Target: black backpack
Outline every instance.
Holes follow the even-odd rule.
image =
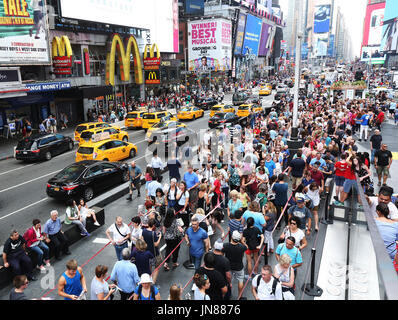
[[[273,281],[271,295],[275,295],[276,288],[278,283],[279,283],[279,280],[274,277],[273,276]],[[260,284],[261,279],[261,275],[258,275],[257,278],[257,285],[255,290],[257,291],[255,292],[258,292],[258,288]],[[283,295],[282,296],[283,298]]]
[[[151,291],[150,295],[150,299],[148,300],[155,300],[155,293],[154,286],[151,285],[150,289]],[[142,287],[141,283],[138,288],[138,300],[141,300]]]

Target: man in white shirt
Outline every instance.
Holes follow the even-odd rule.
[[[160,179],[159,177],[155,177],[147,186],[147,191],[146,189],[147,195],[146,193],[147,197],[151,197],[154,201],[155,200],[156,194],[156,190],[159,189],[163,190],[163,186],[162,185],[159,181]]]
[[[387,186],[384,186],[380,189],[378,197],[367,197],[368,203],[370,207],[371,212],[374,218],[377,218],[378,216],[376,212],[376,208],[379,203],[383,203],[387,204],[390,212],[389,218],[393,220],[398,222],[398,210],[396,206],[391,202],[391,198],[393,193],[393,189],[392,188]]]
[[[153,157],[151,161],[151,167],[154,169],[156,177],[161,177],[161,172],[165,166],[163,162],[159,156],[158,157],[157,152],[154,152],[153,155]]]
[[[283,300],[282,292],[282,288],[280,282],[272,276],[272,268],[268,265],[262,266],[261,274],[254,277],[252,281],[252,293],[256,301],[257,300]],[[259,281],[259,276],[261,278]]]
[[[116,222],[109,227],[106,231],[106,234],[110,242],[114,245],[118,261],[122,261],[122,255],[121,253],[124,248],[128,248],[128,245],[127,240],[130,239],[131,232],[130,229],[127,224],[123,223],[123,221],[121,217],[116,217]],[[111,239],[110,233],[112,233],[112,237]]]

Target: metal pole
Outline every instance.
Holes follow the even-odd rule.
[[[318,297],[322,295],[323,291],[319,286],[315,285],[315,259],[316,249],[312,247],[311,253],[312,251],[311,266],[311,276],[310,283],[304,284],[303,283],[302,289],[307,295],[312,296]]]
[[[187,91],[187,74],[188,70],[187,59],[187,49],[189,48],[184,48],[184,52],[185,64],[185,87]]]

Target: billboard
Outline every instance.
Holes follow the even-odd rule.
[[[302,46],[301,50],[302,60],[307,60],[308,58],[308,54],[309,50],[308,47],[308,43],[303,43]]]
[[[256,0],[242,0],[240,1],[242,5],[248,7],[255,6],[256,4]]]
[[[263,23],[262,27],[261,36],[258,55],[261,56],[267,56],[270,50],[272,45],[273,35],[273,28],[270,24]]]
[[[313,48],[315,48],[315,56],[318,57],[327,56],[328,42],[328,34],[324,35],[320,35],[314,36]]]
[[[377,44],[376,46],[366,46],[362,47],[361,60],[361,61],[366,62],[371,62],[371,64],[384,64],[386,58],[386,54],[381,52],[380,53],[380,48]]]
[[[272,15],[278,18],[278,19],[282,19],[282,11],[280,7],[278,6],[272,6]]]
[[[334,57],[335,55],[335,49],[334,51],[335,45],[335,35],[333,34],[331,34],[329,38],[329,42],[327,54],[330,57]]]
[[[240,12],[237,24],[237,28],[235,46],[234,55],[241,55],[243,46],[244,36],[246,24],[246,15]]]
[[[49,44],[47,40],[48,35],[47,14],[47,10],[45,5],[45,1],[34,0],[30,1],[7,1],[0,1],[0,63],[4,65],[21,65],[50,64],[50,55]]]
[[[382,36],[383,28],[383,24],[386,2],[381,2],[383,3],[369,4],[367,7],[365,18],[365,22],[363,40],[363,46],[380,45]]]
[[[249,52],[257,56],[260,42],[260,39],[262,27],[262,21],[261,19],[249,14],[247,17],[246,25],[245,34],[242,53],[245,54]]]
[[[314,33],[325,33],[329,32],[330,28],[331,14],[331,5],[320,5],[315,7],[314,14]]]
[[[204,0],[185,0],[185,13],[189,15],[204,15]]]
[[[257,9],[267,12],[268,14],[272,14],[272,0],[257,0]]]
[[[188,44],[189,66],[189,70],[197,72],[220,71],[226,71],[231,70],[232,42],[232,25],[230,21],[223,19],[212,19],[208,20],[188,21]]]
[[[397,53],[398,45],[398,1],[394,0],[387,0],[386,5],[383,26],[381,45],[380,51],[390,53]]]
[[[149,29],[150,43],[157,43],[161,52],[179,52],[178,38],[178,0],[119,0],[115,1],[107,0],[100,1],[60,0],[61,10],[61,16],[68,18],[110,24],[136,28]]]

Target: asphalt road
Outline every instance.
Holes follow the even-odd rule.
[[[32,220],[37,217],[44,224],[49,218],[51,210],[57,209],[59,214],[64,215],[66,206],[64,202],[55,200],[46,196],[46,184],[48,180],[61,170],[75,161],[76,145],[74,150],[55,157],[52,160],[34,163],[24,163],[13,159],[5,160],[0,162],[0,246],[4,243],[12,229],[16,229],[21,233],[31,226]],[[138,152],[135,158],[138,165],[144,169],[147,165],[145,154],[147,147],[147,143],[145,140],[145,132],[142,130],[129,130],[129,141],[135,144],[138,148]],[[204,117],[193,121],[186,121],[188,127],[198,132],[199,130],[208,128],[207,122],[209,118],[209,111],[206,111]],[[268,107],[272,104],[273,96],[263,97],[263,106]],[[224,103],[231,103],[232,95],[226,95]],[[124,161],[131,161],[130,158]]]

